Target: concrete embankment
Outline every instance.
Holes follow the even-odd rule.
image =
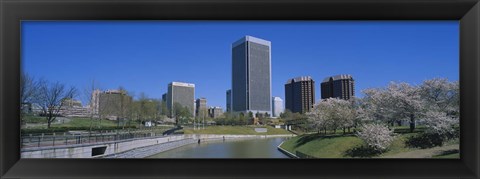
[[[104,158],[143,158],[162,152],[173,149],[190,144],[194,144],[198,141],[194,139],[184,139],[182,140],[174,141],[153,145],[134,149],[124,152],[121,153],[108,155],[103,157]]]
[[[181,135],[174,135],[170,136],[160,136],[137,139],[131,139],[115,141],[95,143],[89,144],[78,144],[65,146],[43,147],[27,148],[21,150],[21,157],[24,158],[95,158],[99,157],[108,156],[112,154],[116,154],[128,151],[134,149],[158,144],[165,143],[172,141],[176,141],[185,139],[185,136]]]
[[[22,149],[21,154],[22,158],[142,158],[186,145],[196,143],[200,140],[201,142],[219,140],[255,139],[275,137],[290,137],[294,136],[293,134],[283,135],[229,135],[207,134],[186,134],[184,135],[180,135],[162,136],[138,139],[132,139],[119,141],[89,144],[82,144],[65,146],[45,147]]]
[[[191,144],[194,144],[200,142],[218,141],[221,140],[229,141],[236,140],[255,139],[259,139],[275,137],[291,137],[295,135],[228,135],[206,134],[185,134],[183,140],[175,141],[148,146],[134,149],[124,152],[118,154],[114,154],[103,157],[106,158],[144,158],[159,153],[180,147]]]
[[[283,153],[291,158],[299,158],[298,156],[282,148],[281,145],[285,142],[280,143],[277,147],[277,149]]]

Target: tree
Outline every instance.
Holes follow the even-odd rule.
[[[35,80],[35,79],[27,74],[22,72],[20,78],[20,106],[21,108],[20,117],[23,122],[24,112],[25,114],[24,105],[25,104],[31,104],[38,96],[39,95],[38,90],[40,82]]]
[[[324,130],[324,134],[326,134],[327,128],[328,127],[327,122],[329,118],[328,113],[325,113],[323,109],[326,105],[325,103],[320,103],[322,102],[315,104],[312,109],[308,112],[306,114],[309,124],[310,122],[311,127],[317,130],[317,133],[320,133],[320,130]],[[289,115],[289,111],[285,113],[287,114],[285,115]]]
[[[177,125],[182,124],[184,124],[188,122],[192,116],[192,113],[189,108],[185,106],[185,107],[183,106],[179,103],[174,103],[173,106],[174,110],[173,108],[174,113],[173,116],[175,116],[176,121]]]
[[[408,120],[410,124],[410,131],[413,132],[415,128],[416,119],[421,116],[424,112],[424,102],[421,97],[419,88],[405,83],[393,83],[392,81],[386,89],[370,89],[364,90],[366,100],[369,104],[367,110],[374,113],[374,118],[384,121],[391,124],[398,120]]]
[[[363,140],[368,146],[377,151],[382,151],[386,150],[389,145],[393,142],[394,138],[393,133],[393,128],[391,131],[387,126],[380,124],[366,124],[361,127],[361,129],[356,134],[359,138]]]
[[[458,118],[450,116],[448,116],[445,112],[433,111],[429,111],[427,112],[426,113],[425,118],[422,120],[427,128],[426,133],[435,134],[439,135],[440,136],[445,136],[454,132],[454,125],[458,124],[459,122]]]
[[[43,113],[47,121],[47,127],[49,128],[51,127],[51,123],[55,120],[58,115],[60,110],[63,105],[64,100],[68,99],[72,99],[76,94],[76,90],[74,87],[66,88],[65,85],[58,82],[50,83],[46,81],[42,81],[39,87],[39,92],[38,103],[41,105]]]
[[[444,78],[436,78],[429,80],[425,80],[420,86],[420,94],[422,98],[426,101],[426,106],[429,111],[436,111],[443,112],[450,115],[454,115],[458,116],[459,112],[459,102],[460,96],[459,89],[459,85],[458,81],[456,82],[450,82]]]
[[[96,102],[96,101],[94,98],[95,89],[96,90],[97,90],[95,85],[95,81],[93,79],[91,86],[88,88],[84,89],[84,94],[85,102],[86,100],[90,107],[90,112],[89,116],[90,120],[90,124],[89,131],[92,131],[94,119],[95,114],[96,115],[94,110],[93,109],[96,104],[92,104]]]

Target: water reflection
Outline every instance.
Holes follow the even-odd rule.
[[[287,158],[289,157],[277,150],[277,146],[286,138],[271,138],[267,139],[250,139],[231,141],[218,141],[205,143],[195,144],[188,145],[168,151],[163,152],[149,157],[147,158]]]

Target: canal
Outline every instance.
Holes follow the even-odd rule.
[[[230,141],[217,141],[205,142],[198,144],[192,144],[181,147],[171,150],[163,152],[147,157],[148,158],[289,158],[289,157],[280,152],[276,147],[287,138],[274,137],[276,138],[258,139],[246,139]]]

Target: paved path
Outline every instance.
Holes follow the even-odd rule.
[[[459,149],[459,145],[457,144],[453,145],[452,145],[437,147],[426,149],[420,149],[412,151],[401,153],[396,154],[387,156],[383,156],[382,158],[430,158],[435,155],[441,154],[442,152],[452,150]]]
[[[159,144],[143,147],[136,148],[128,151],[116,154],[112,154],[102,157],[105,158],[143,158],[162,152],[173,149],[190,144],[194,144],[198,141],[194,139],[184,139],[182,140],[175,141]]]

